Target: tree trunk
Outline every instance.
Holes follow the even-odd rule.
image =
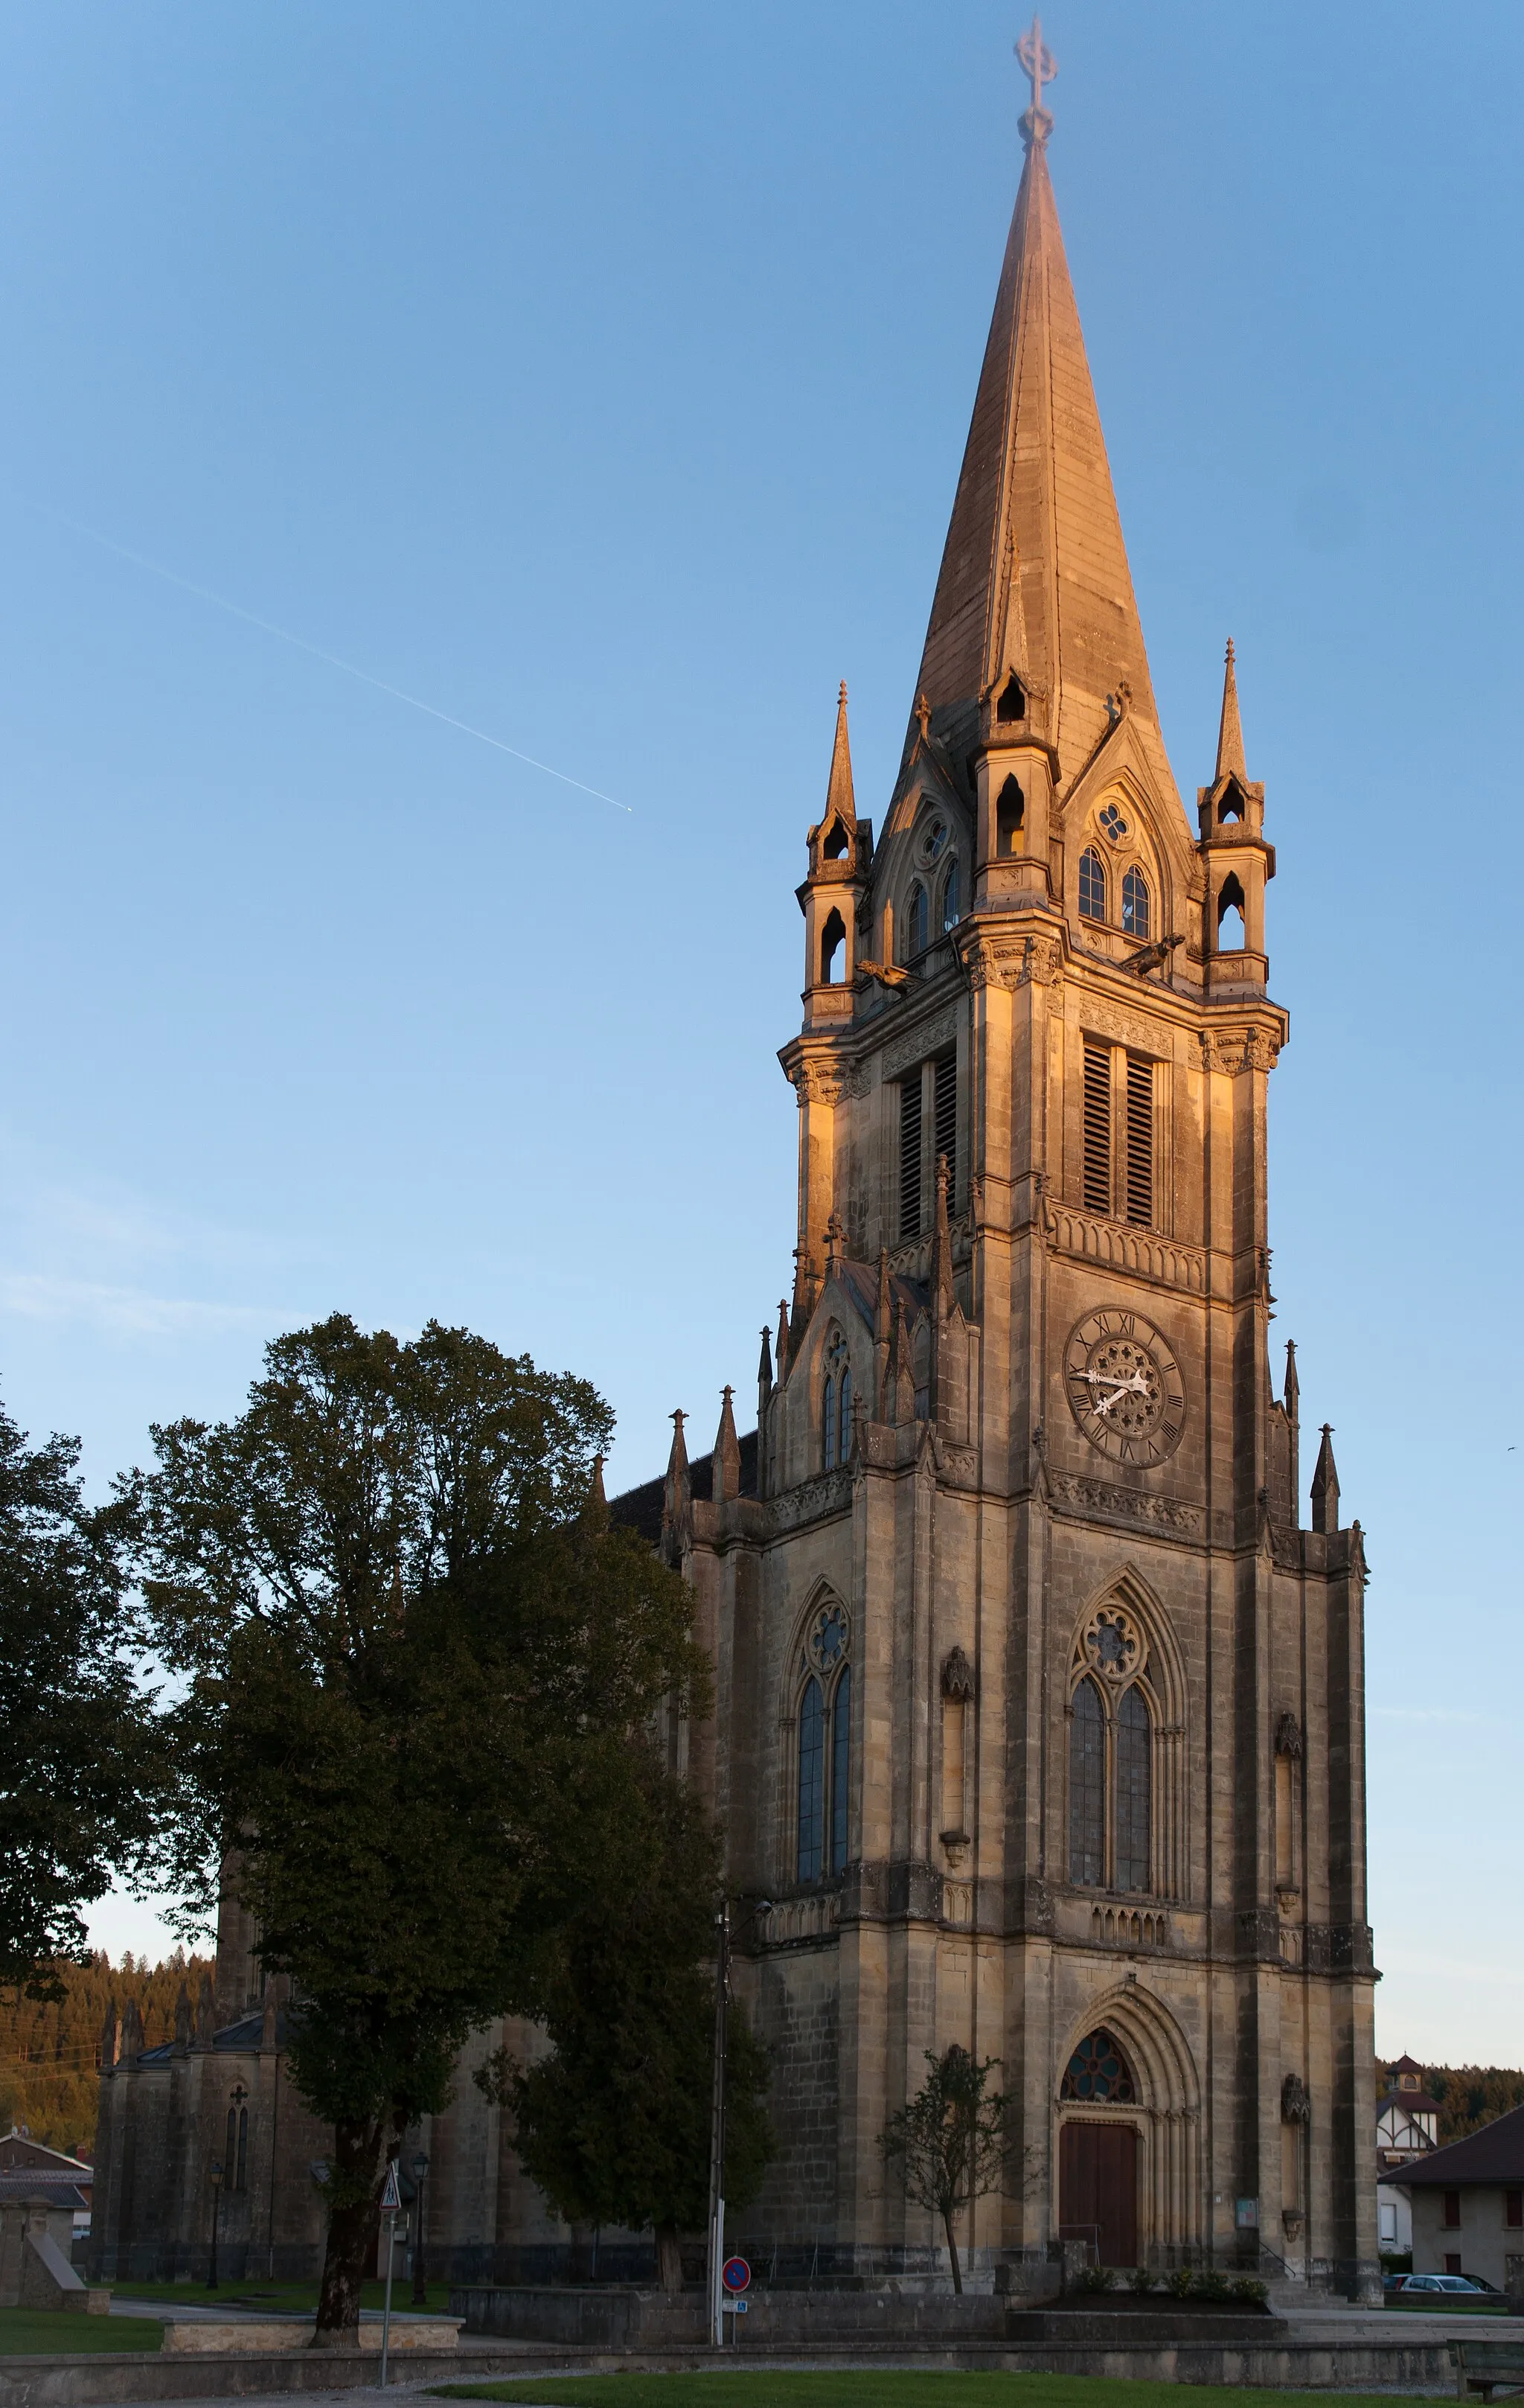
[[[377,2173],[383,2126],[378,2122],[350,2122],[336,2125],[328,2187],[331,2206],[314,2343],[315,2348],[338,2347],[358,2343],[362,2286],[375,2267],[379,2220]]]
[[[682,2285],[681,2254],[677,2228],[669,2225],[662,2225],[655,2228],[655,2236],[658,2281],[662,2289],[669,2294],[681,2292]]]
[[[961,2296],[963,2287],[958,2249],[955,2238],[951,2213],[944,2212],[944,2222],[949,2253],[954,2289],[957,2296]]]

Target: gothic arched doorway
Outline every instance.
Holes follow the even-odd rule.
[[[1060,2129],[1060,2232],[1061,2240],[1086,2243],[1100,2266],[1129,2268],[1140,2263],[1138,2242],[1139,2134],[1136,2124],[1123,2111],[1136,2103],[1137,2092],[1128,2060],[1111,2031],[1099,2027],[1081,2040],[1071,2056],[1061,2088],[1061,2102],[1080,2112],[1065,2114]]]

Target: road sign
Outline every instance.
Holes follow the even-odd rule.
[[[748,2313],[748,2301],[743,2297],[727,2296],[720,2302],[722,2313],[729,2315],[744,2315]]]
[[[721,2271],[721,2280],[726,2291],[733,2293],[742,2293],[748,2287],[751,2278],[751,2272],[748,2263],[742,2258],[736,2256],[726,2259]]]
[[[396,2160],[391,2160],[388,2164],[386,2181],[380,2201],[381,2212],[385,2214],[394,2214],[400,2211],[402,2204],[398,2184]]]

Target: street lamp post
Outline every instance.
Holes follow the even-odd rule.
[[[429,2165],[428,2156],[420,2150],[414,2155],[411,2162],[415,2187],[414,2219],[415,2223],[412,2300],[414,2307],[427,2307],[427,2289],[423,2250],[424,2240],[423,2201],[424,2184]]]
[[[725,2086],[731,1944],[730,1900],[723,1896],[715,1916],[717,1934],[717,1964],[711,2151],[708,2286],[712,2343],[721,2347],[724,2329],[722,2271],[725,2261],[724,2238],[725,2204],[723,2195],[726,2111]],[[743,1927],[772,1907],[769,1899],[758,1899],[742,1919]]]
[[[223,2178],[223,2165],[218,2157],[211,2160],[210,2173],[213,2194],[210,2257],[207,2289],[219,2288],[218,2254],[219,2214],[221,2189]]]

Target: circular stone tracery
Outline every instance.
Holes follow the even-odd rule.
[[[1061,2098],[1066,2100],[1080,2100],[1095,2103],[1132,2103],[1136,2098],[1135,2088],[1125,2057],[1112,2034],[1104,2028],[1096,2029],[1081,2041],[1072,2056],[1062,2080]]]
[[[847,1654],[849,1633],[846,1611],[839,1603],[832,1602],[820,1608],[812,1623],[806,1645],[806,1654],[813,1666],[827,1673],[832,1672]]]
[[[1118,1686],[1129,1680],[1141,1665],[1142,1637],[1131,1616],[1121,1608],[1110,1607],[1097,1611],[1084,1631],[1082,1642],[1084,1654],[1090,1666]]]

